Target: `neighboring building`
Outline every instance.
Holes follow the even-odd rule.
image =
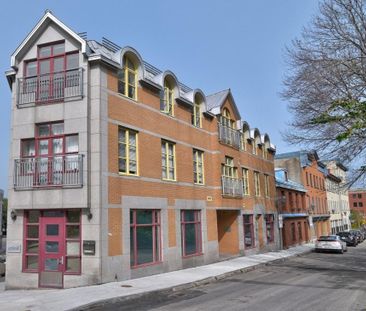
[[[274,160],[275,149],[267,134],[261,135],[258,129],[251,129],[241,118],[230,89],[207,96],[199,89],[192,89],[182,84],[170,70],[162,71],[144,61],[136,50],[130,47],[121,48],[104,38],[101,43],[76,33],[47,11],[44,16],[11,56],[11,69],[6,73],[12,92],[11,146],[9,184],[9,210],[14,214],[8,225],[6,288],[62,287],[66,288],[140,277],[214,262],[223,257],[243,255],[278,249],[279,244],[275,195]]]
[[[275,169],[276,182],[277,202],[277,207],[279,218],[282,218],[282,236],[282,246],[285,248],[298,245],[309,241],[309,234],[308,209],[306,205],[306,193],[307,191],[303,185],[293,181],[288,178],[288,173],[286,169]]]
[[[349,207],[347,185],[346,186],[347,181],[346,177],[348,169],[344,165],[338,161],[333,160],[331,161],[321,161],[327,165],[328,172],[326,176],[326,181],[327,199],[328,209],[330,216],[331,230],[332,234],[336,234],[338,232],[348,230],[351,228],[350,223],[350,211]]]
[[[363,216],[363,217],[366,222],[366,189],[362,188],[357,188],[359,189],[351,189],[348,191],[349,199],[349,207],[351,211],[355,211],[359,213]]]
[[[0,250],[2,247],[2,243],[3,229],[2,231],[3,225],[2,218],[3,210],[3,206],[4,192],[1,188],[0,190]]]
[[[288,172],[288,178],[303,185],[307,189],[306,200],[306,205],[308,210],[311,236],[313,239],[322,235],[326,235],[330,234],[330,225],[329,220],[330,216],[328,211],[325,184],[325,174],[327,173],[325,164],[320,161],[316,151],[298,151],[296,152],[285,153],[276,155],[275,160],[275,166],[278,168],[285,168]]]

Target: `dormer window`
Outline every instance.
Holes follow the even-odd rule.
[[[224,108],[221,118],[221,121],[222,125],[223,125],[230,128],[234,128],[234,124],[235,122],[231,119],[231,115],[228,109]]]
[[[192,119],[192,124],[193,126],[201,128],[202,126],[202,119],[201,106],[201,102],[196,96],[194,101]]]
[[[164,83],[164,92],[163,97],[161,101],[161,108],[160,106],[161,111],[169,115],[173,116],[174,114],[174,93],[173,86],[169,81],[165,80]]]
[[[125,96],[135,100],[137,99],[137,72],[135,64],[132,61],[129,57],[125,55],[123,58],[123,69],[118,72],[118,92],[124,95]]]

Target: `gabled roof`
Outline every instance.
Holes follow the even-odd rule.
[[[221,108],[227,98],[231,98],[230,99],[233,105],[233,109],[236,116],[236,119],[239,120],[241,119],[240,113],[237,107],[233,97],[230,89],[227,89],[222,91],[206,96],[207,104],[207,110],[217,115],[221,113]]]
[[[50,21],[57,25],[77,41],[81,43],[81,49],[82,53],[86,53],[86,41],[82,38],[76,33],[68,27],[52,14],[52,11],[46,10],[44,15],[32,30],[27,36],[13,53],[11,56],[11,67],[14,67],[16,63],[15,61],[17,56],[30,41],[36,36],[47,26]]]

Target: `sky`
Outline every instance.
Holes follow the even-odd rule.
[[[139,52],[143,59],[162,70],[172,70],[180,81],[192,88],[200,88],[207,95],[230,88],[243,120],[249,123],[250,127],[259,129],[262,134],[267,132],[272,143],[276,145],[278,153],[296,150],[296,146],[290,146],[282,139],[281,134],[291,117],[287,111],[286,104],[279,95],[283,87],[282,83],[286,70],[285,48],[290,45],[292,40],[299,36],[303,27],[309,24],[318,9],[318,0],[196,0],[174,1],[170,0],[90,1],[43,1],[39,0],[29,1],[12,0],[1,3],[0,16],[0,73],[10,69],[10,56],[43,15],[46,9],[50,9],[54,15],[76,32],[87,32],[88,39],[100,41],[103,36],[121,46],[132,46]],[[14,166],[8,159],[10,140],[10,118],[11,96],[7,81],[4,74],[0,81],[0,133],[2,143],[0,149],[0,189],[8,190],[8,169]]]

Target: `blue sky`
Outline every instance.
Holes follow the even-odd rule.
[[[288,146],[282,139],[280,133],[285,127],[290,118],[286,106],[279,96],[285,71],[285,61],[284,54],[285,46],[290,44],[291,40],[300,34],[302,27],[308,24],[318,8],[318,1],[314,0],[226,0],[196,0],[174,1],[170,0],[142,1],[105,1],[101,2],[85,1],[24,1],[14,0],[1,3],[0,15],[0,72],[5,72],[10,66],[10,56],[13,52],[42,16],[46,8],[50,9],[55,15],[76,32],[87,32],[89,39],[101,40],[102,35],[121,46],[129,45],[137,49],[144,60],[163,70],[168,69],[174,72],[180,81],[193,88],[201,88],[206,95],[225,89],[230,88],[241,113],[242,119],[248,122],[250,126],[259,128],[261,133],[268,133],[272,142],[276,145],[278,153],[294,150],[294,146]],[[0,81],[0,130],[2,143],[0,149],[0,189],[7,189],[9,139],[10,135],[10,91],[4,74]]]

